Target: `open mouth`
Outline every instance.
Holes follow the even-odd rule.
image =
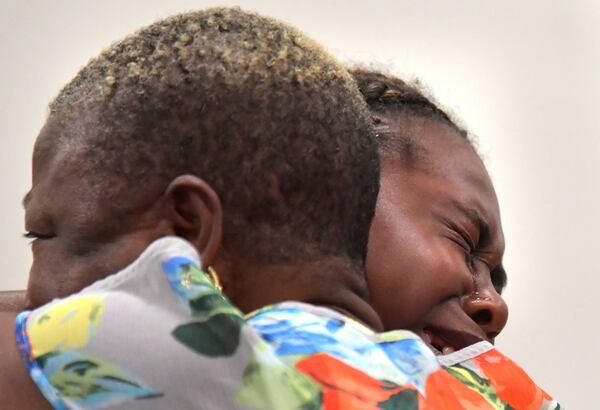
[[[448,355],[480,341],[484,339],[479,336],[465,332],[446,329],[432,328],[425,328],[421,334],[422,338],[434,353],[436,355]]]

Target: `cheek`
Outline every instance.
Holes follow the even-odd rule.
[[[450,298],[459,296],[470,289],[472,285],[472,277],[465,262],[463,252],[450,241],[435,232],[435,226],[424,221],[420,223],[417,217],[407,220],[401,218],[385,219],[374,217],[369,244],[366,266],[372,304],[382,319],[387,330],[403,328],[418,328],[426,319],[429,312],[441,303]]]
[[[49,302],[55,298],[61,297],[69,294],[71,289],[77,286],[74,282],[72,275],[73,269],[72,260],[66,256],[56,239],[42,241],[38,241],[32,244],[33,263],[30,269],[27,291],[27,299],[30,307],[34,308]]]
[[[433,302],[427,285],[430,281],[430,275],[434,272],[435,252],[423,228],[399,218],[383,220],[376,217],[373,222],[368,250],[366,267],[368,280],[371,293],[371,302],[383,321],[387,330],[402,328],[410,328],[424,316]]]
[[[103,256],[102,247],[97,247],[96,251],[83,254],[76,252],[66,241],[55,239],[34,243],[32,247],[33,261],[30,271],[27,292],[27,298],[31,307],[38,307],[55,299],[65,297],[79,291],[107,274],[114,273],[106,270],[106,260]]]
[[[93,251],[81,256],[73,258],[71,265],[72,270],[69,275],[70,282],[67,286],[71,293],[76,292],[87,286],[101,279],[119,272],[124,269],[136,260],[143,252],[157,237],[145,231],[140,231],[132,233],[126,234],[112,238],[109,242],[98,244],[92,247]]]
[[[138,234],[125,235],[113,238],[109,243],[97,244],[88,244],[90,251],[81,253],[81,245],[75,249],[66,241],[60,242],[56,239],[33,244],[33,262],[30,272],[27,293],[28,304],[32,307],[38,307],[56,298],[64,297],[77,292],[97,281],[121,270],[133,262],[153,240],[160,236],[142,232]]]

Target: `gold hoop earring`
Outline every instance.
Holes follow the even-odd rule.
[[[207,270],[208,275],[214,287],[221,292],[223,289],[217,273],[213,268],[209,266]]]

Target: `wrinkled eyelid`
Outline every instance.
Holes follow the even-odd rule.
[[[443,217],[442,219],[443,224],[449,229],[458,235],[465,243],[469,248],[468,252],[470,253],[476,251],[476,245],[470,235],[463,229],[462,229],[455,223],[449,219]]]
[[[458,202],[454,202],[453,205],[457,209],[473,223],[478,230],[478,235],[477,246],[485,246],[489,242],[490,236],[490,228],[489,224],[482,214],[476,208],[472,208],[464,205]]]

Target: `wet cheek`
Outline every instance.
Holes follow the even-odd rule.
[[[465,260],[464,252],[455,246],[442,243],[442,246],[438,246],[435,258],[432,258],[430,266],[430,283],[435,292],[435,297],[441,301],[453,297],[459,297],[469,293],[473,290],[473,275],[468,264]]]

